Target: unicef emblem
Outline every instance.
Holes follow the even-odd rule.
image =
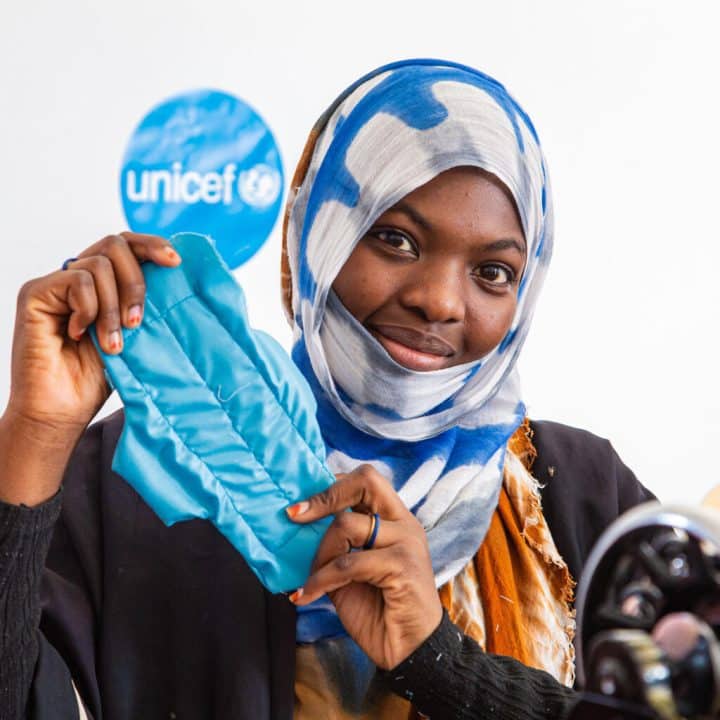
[[[258,208],[264,208],[274,203],[280,194],[282,186],[282,177],[277,170],[265,164],[259,164],[240,174],[238,189],[241,196],[246,203]]]
[[[248,260],[266,241],[277,219],[281,207],[284,181],[279,151],[271,132],[260,116],[242,100],[226,93],[210,90],[198,90],[173,97],[153,108],[143,119],[132,135],[125,152],[120,179],[123,208],[130,228],[135,231],[166,236],[183,231],[203,233],[213,238],[220,253],[230,268],[235,268]]]

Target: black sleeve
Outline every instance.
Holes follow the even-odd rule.
[[[532,473],[541,485],[543,513],[559,552],[567,564],[572,576],[578,581],[590,551],[604,530],[624,512],[641,503],[655,499],[654,495],[638,481],[634,474],[622,461],[609,441],[586,431],[549,421],[532,421],[532,441],[538,453],[532,467]]]
[[[60,513],[62,500],[60,491],[56,496],[34,508],[0,503],[0,720],[19,720],[26,717],[38,717],[33,709],[39,694],[52,693],[55,718],[77,718],[77,707],[68,670],[38,630],[41,613],[40,592],[43,569],[56,522]],[[62,706],[69,709],[70,714],[62,714]]]
[[[383,673],[385,681],[393,692],[410,700],[416,709],[435,720],[559,720],[567,715],[576,699],[576,693],[556,680],[546,672],[530,668],[511,658],[485,653],[475,640],[463,635],[444,612],[441,623],[431,636],[413,653],[397,667]]]

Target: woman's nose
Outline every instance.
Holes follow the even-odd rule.
[[[464,318],[465,310],[465,301],[464,296],[465,284],[463,274],[452,264],[429,264],[421,270],[419,268],[406,277],[400,295],[400,301],[403,306],[416,312],[427,322],[435,323],[458,322]]]

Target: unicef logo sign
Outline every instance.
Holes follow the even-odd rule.
[[[173,97],[152,109],[143,119],[132,135],[125,153],[121,174],[121,193],[123,206],[129,226],[133,231],[168,236],[176,232],[192,231],[210,235],[229,267],[236,268],[250,258],[262,245],[270,234],[280,211],[284,181],[279,151],[271,132],[260,116],[240,99],[219,91],[201,90]]]

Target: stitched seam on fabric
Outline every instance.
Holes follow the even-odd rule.
[[[215,482],[219,484],[222,489],[225,496],[232,506],[236,513],[242,517],[246,526],[262,547],[271,554],[274,552],[264,544],[262,540],[259,538],[245,518],[245,516],[237,507],[224,486],[213,470],[212,470],[198,452],[184,439],[155,402],[150,395],[146,387],[132,370],[126,362],[127,368],[132,376],[137,382],[151,405],[156,409],[160,417],[165,423],[173,434],[183,446],[188,451],[197,459],[208,472]],[[278,549],[285,546],[278,546]]]
[[[168,426],[183,444],[202,464],[222,489],[225,496],[235,511],[244,518],[246,525],[263,548],[272,553],[282,549],[298,535],[303,526],[298,527],[297,532],[272,551],[264,544],[252,529],[244,514],[237,506],[221,480],[202,457],[198,451],[191,447],[161,409],[151,396],[149,390],[131,367],[127,358],[123,358],[130,373],[142,389],[147,398],[151,402]],[[226,408],[215,394],[202,376],[197,367],[167,324],[164,312],[158,319],[163,320],[175,343],[182,351],[192,368],[219,408],[229,421],[231,427],[243,441],[262,473],[281,494],[286,500],[293,501],[286,492],[269,473],[260,461],[244,435],[236,426]],[[170,306],[166,312],[196,295],[190,295]],[[323,535],[315,526],[309,525],[317,536]],[[219,323],[227,333],[227,328]],[[234,336],[229,336],[235,341]],[[291,420],[291,424],[297,430]],[[284,412],[285,416],[291,418]],[[316,457],[313,452],[311,456]]]
[[[181,299],[169,306],[161,313],[151,301],[147,301],[155,310],[158,314],[158,318],[151,321],[150,325],[161,320],[167,324],[166,316],[175,308],[182,303],[194,298],[199,300],[204,308],[217,320],[219,325],[223,328],[233,342],[239,345],[238,341],[230,330],[215,313],[210,310],[206,302],[201,300],[201,296],[198,291]],[[318,461],[323,467],[323,462],[309,445],[292,418],[284,407],[275,391],[275,389],[262,373],[258,372],[268,390],[269,390],[283,414],[287,419],[307,449]],[[204,385],[217,400],[227,415],[230,417],[225,408],[224,402],[216,394],[208,384],[191,361],[193,366]],[[182,348],[185,355],[190,360],[189,356],[182,345],[178,341],[178,345]],[[131,332],[135,333],[138,332],[140,327]],[[171,334],[175,337],[174,333]]]
[[[265,376],[259,372],[266,386],[271,393],[277,404],[281,409],[283,413],[297,433],[304,445],[313,456],[323,465],[321,460],[309,445],[304,437],[297,427],[293,419],[285,409],[278,396],[275,391],[275,389]],[[207,308],[217,320],[219,324],[225,331],[234,343],[239,343],[229,328],[226,327],[220,318],[211,311],[203,300],[202,305]],[[195,295],[198,299],[200,301],[200,295]],[[218,401],[222,403],[219,398]]]
[[[222,400],[216,394],[206,381],[190,355],[176,337],[169,326],[165,315],[163,315],[163,319],[174,340],[182,350],[190,365],[217,405],[226,416],[232,428],[242,439],[258,466],[267,478],[277,489],[285,499],[291,503],[292,499],[288,494],[270,474],[259,458],[255,450],[248,441],[246,437],[236,425]],[[233,506],[237,512],[240,512],[232,500],[228,495]],[[284,410],[281,406],[284,415],[288,417]],[[236,338],[230,336],[234,343]],[[220,323],[219,323],[223,329],[228,330]],[[211,313],[214,317],[218,317]]]
[[[129,340],[143,329],[143,325],[148,326],[153,325],[160,321],[164,320],[167,314],[176,307],[190,299],[197,297],[193,293],[178,300],[160,312],[156,305],[151,301],[149,297],[146,297],[146,306],[150,306],[157,314],[159,317],[147,319],[143,317],[142,323],[137,327],[125,332],[125,343]]]
[[[233,342],[239,345],[238,341],[230,330],[216,314],[210,310],[206,301],[197,287],[193,287],[193,292],[170,305],[160,312],[156,305],[148,298],[146,301],[154,310],[159,317],[150,320],[148,324],[154,324],[159,321],[164,321],[167,326],[167,315],[179,305],[194,298],[201,302],[202,306],[214,317]],[[257,372],[272,395],[283,414],[288,420],[306,448],[323,466],[323,462],[309,445],[292,418],[282,404],[272,385],[262,372]],[[193,366],[201,380],[229,417],[222,400],[213,391],[191,361]],[[142,325],[132,330],[127,336],[127,340],[141,330]],[[178,345],[182,348],[184,354],[190,359],[185,349],[178,341]],[[176,340],[174,333],[170,332]]]
[[[244,434],[237,428],[225,406],[208,384],[193,361],[189,354],[172,331],[168,324],[167,315],[171,310],[187,300],[197,297],[194,293],[172,304],[159,315],[158,320],[162,320],[176,345],[180,348],[202,384],[229,421],[231,427],[243,441],[246,447],[250,452],[256,464],[264,475],[286,500],[291,500],[283,489],[269,473],[259,459],[255,451],[248,442]],[[222,482],[206,462],[200,457],[199,452],[192,448],[186,441],[182,440],[186,447],[199,459],[222,488],[230,503],[237,513],[243,515],[224,486]],[[176,435],[180,437],[179,431],[175,428],[157,404],[153,403],[157,409],[174,431]],[[147,389],[144,384],[140,383],[146,393],[150,397]],[[136,374],[132,373],[135,378],[140,382]],[[223,325],[218,323],[227,331]]]

